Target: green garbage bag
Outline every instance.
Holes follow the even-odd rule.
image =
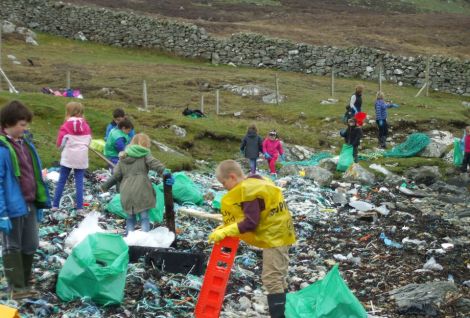
[[[217,192],[212,202],[212,207],[215,209],[220,210],[221,206],[221,203],[222,197],[228,192],[224,191],[219,191],[221,192]]]
[[[455,138],[454,141],[454,153],[453,162],[455,166],[461,166],[463,161],[463,149],[462,151],[460,140],[457,138]]]
[[[189,203],[199,205],[204,202],[203,194],[191,179],[183,172],[172,173],[175,180],[172,191],[174,200],[181,204]]]
[[[156,207],[149,210],[149,218],[151,222],[161,222],[163,219],[164,206],[163,187],[160,187],[154,184],[151,184],[156,194]],[[122,218],[127,219],[128,216],[126,212],[123,210],[120,199],[120,194],[116,194],[106,206],[105,209],[109,212],[114,214]],[[139,214],[137,214],[137,218],[139,221]]]
[[[340,154],[336,170],[341,171],[345,171],[351,166],[354,161],[353,154],[353,146],[348,144],[343,144]]]
[[[349,289],[344,281],[341,277],[338,268],[336,264],[331,271],[321,280],[295,293],[287,293],[286,300],[285,314],[286,318],[366,318],[367,314],[363,306]]]
[[[88,236],[72,250],[59,274],[55,292],[62,301],[71,301],[75,299],[88,298],[100,305],[107,305],[120,304],[123,299],[129,258],[128,253],[128,246],[120,235],[105,233],[95,233]]]

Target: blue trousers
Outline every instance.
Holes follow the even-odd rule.
[[[249,161],[250,168],[250,172],[251,174],[255,174],[256,173],[257,163],[257,158],[253,159],[250,158]]]
[[[144,211],[139,213],[140,218],[142,232],[146,232],[150,231],[150,223],[148,211]],[[133,215],[129,215],[126,221],[126,235],[130,232],[135,230],[136,220],[136,214],[131,214]]]
[[[83,205],[84,175],[84,169],[73,169],[74,173],[76,192],[76,196],[75,209],[83,209]],[[67,167],[61,166],[60,171],[60,175],[59,180],[56,186],[53,202],[53,207],[59,207],[60,200],[62,196],[65,185],[67,181],[69,175],[72,169]]]

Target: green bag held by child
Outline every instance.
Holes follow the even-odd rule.
[[[285,318],[292,318],[367,318],[367,313],[362,305],[349,289],[344,281],[341,277],[338,268],[336,264],[324,278],[305,288],[295,293],[289,293],[286,295]]]
[[[59,274],[56,288],[56,292],[59,298],[64,301],[71,301],[75,299],[88,298],[100,305],[112,305],[122,303],[129,259],[128,246],[120,235],[105,233],[95,233],[88,236],[72,250]]]
[[[453,164],[456,166],[461,166],[463,161],[463,149],[462,151],[460,140],[457,138],[455,138],[454,141],[454,151]]]
[[[353,146],[348,144],[343,144],[341,152],[339,158],[336,170],[345,172],[354,162],[353,153]]]

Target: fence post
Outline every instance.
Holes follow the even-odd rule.
[[[220,98],[219,91],[217,88],[216,93],[216,115],[219,115],[220,105]]]
[[[278,76],[279,75],[275,74],[275,79],[276,95],[276,104],[279,105],[279,81]]]
[[[430,63],[431,57],[428,56],[426,67],[425,79],[426,85],[426,95],[428,98],[429,94],[430,78]]]
[[[204,96],[205,95],[201,94],[200,105],[200,109],[203,114],[204,112]]]
[[[334,66],[332,66],[331,71],[331,97],[334,98],[335,96],[335,77],[334,72],[335,74],[335,70]]]
[[[148,110],[148,102],[147,85],[146,80],[143,80],[143,106],[145,110]]]
[[[382,69],[383,65],[382,67],[382,63],[380,63],[379,66],[379,92],[382,92],[382,71],[383,73]]]

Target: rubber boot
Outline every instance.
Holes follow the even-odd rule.
[[[30,286],[33,284],[32,277],[32,267],[34,256],[34,254],[31,255],[25,254],[22,253],[22,257],[24,273],[25,286]]]
[[[15,253],[10,253],[3,255],[3,263],[5,275],[7,279],[8,283],[10,287],[19,289],[25,287],[25,282],[23,265],[22,254],[19,252],[13,252]]]
[[[285,312],[286,297],[286,293],[279,293],[277,294],[268,294],[267,296],[269,309],[269,313],[271,318],[285,318],[284,312]]]

